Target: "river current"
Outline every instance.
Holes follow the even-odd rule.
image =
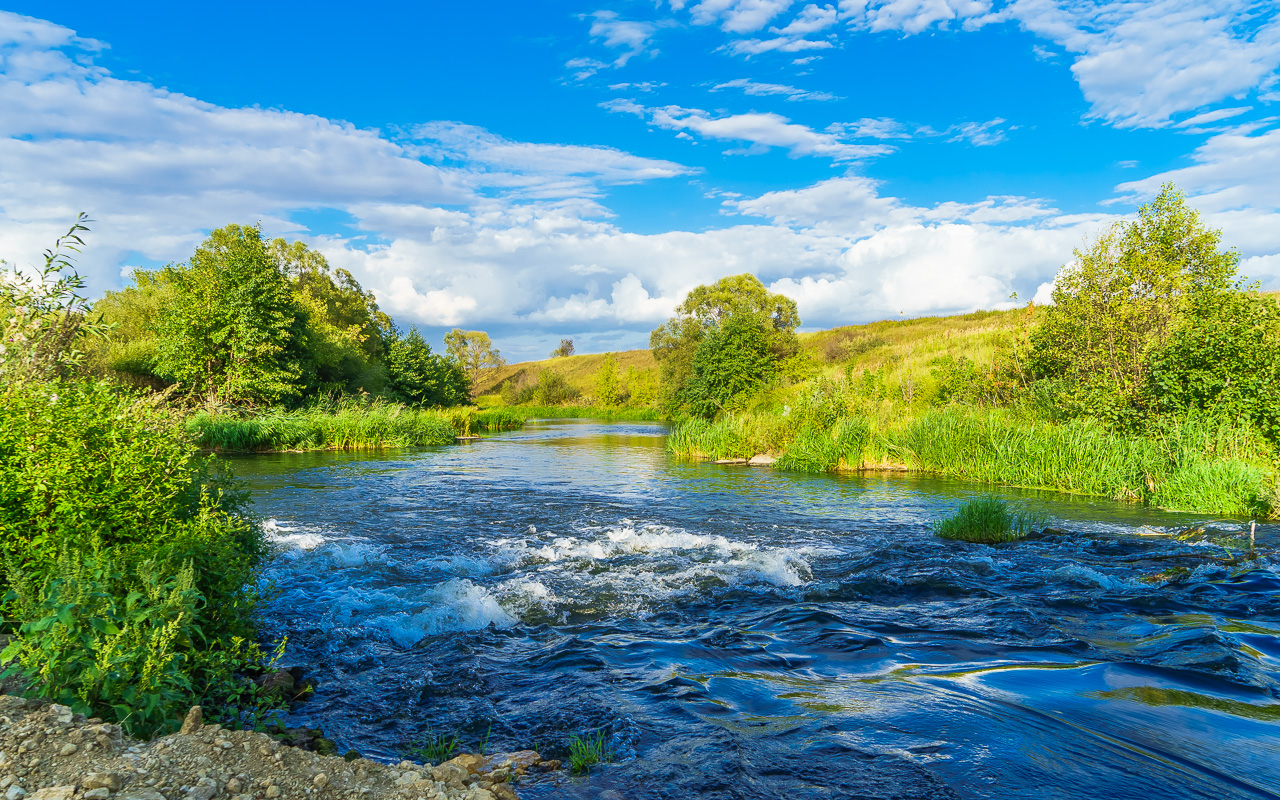
[[[1012,490],[998,492],[1045,515],[1062,533],[996,547],[943,541],[928,526],[987,488],[958,481],[892,474],[833,477],[672,460],[660,424],[553,421],[464,445],[373,454],[281,454],[234,459],[279,552],[268,569],[267,636],[289,636],[286,663],[302,665],[318,685],[314,698],[295,707],[288,722],[322,727],[340,746],[396,761],[429,735],[456,732],[469,750],[486,738],[489,752],[529,747],[563,758],[570,735],[605,731],[613,762],[582,778],[560,774],[518,786],[522,798],[678,799],[833,798],[1280,798],[1280,528],[1258,525],[1256,559],[1225,564],[1227,553],[1248,547],[1248,522],[1174,514],[1103,500]]]

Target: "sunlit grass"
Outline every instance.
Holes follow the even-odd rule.
[[[1037,524],[1043,527],[1043,521],[1027,512],[1013,510],[1004,499],[992,496],[984,496],[967,501],[961,505],[955,514],[936,523],[934,529],[937,535],[943,538],[968,542],[992,544],[1014,541],[1030,534]]]

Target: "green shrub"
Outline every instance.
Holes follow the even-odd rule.
[[[938,522],[934,528],[937,535],[943,538],[974,543],[999,543],[1017,540],[1031,532],[1037,523],[1043,524],[1040,519],[1025,512],[1015,512],[1003,499],[992,496],[985,496],[964,502],[954,515]]]

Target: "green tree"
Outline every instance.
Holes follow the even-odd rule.
[[[558,347],[550,353],[550,358],[556,358],[567,357],[573,355],[575,350],[573,340],[569,338],[562,338]]]
[[[1076,261],[1059,273],[1052,296],[1053,302],[1032,334],[1031,369],[1040,377],[1054,382],[1057,402],[1067,414],[1088,414],[1123,424],[1137,422],[1143,415],[1142,391],[1147,384],[1150,354],[1166,345],[1183,317],[1206,298],[1239,289],[1236,274],[1240,254],[1219,249],[1222,232],[1205,228],[1198,213],[1187,205],[1184,194],[1167,184],[1153,201],[1142,206],[1135,221],[1117,223],[1086,249],[1075,251]]]
[[[772,329],[768,320],[751,313],[737,313],[727,317],[701,341],[694,356],[690,380],[685,390],[685,403],[691,413],[710,418],[726,410],[734,410],[740,400],[776,378],[778,360],[770,348]]]
[[[616,359],[613,352],[605,355],[595,377],[595,398],[597,403],[603,406],[610,407],[618,405],[622,398],[622,388],[618,375]]]
[[[174,290],[162,271],[136,270],[133,275],[134,284],[118,291],[110,291],[94,304],[93,310],[109,328],[109,332],[89,350],[88,367],[94,374],[122,379],[126,382],[159,388],[166,383],[156,372],[157,341],[156,332],[162,311],[173,303]]]
[[[206,395],[217,402],[240,404],[269,404],[296,401],[309,380],[306,347],[307,317],[294,296],[290,282],[265,245],[258,228],[232,224],[212,232],[187,264],[165,267],[162,278],[173,286],[173,302],[162,310],[157,325],[156,374],[182,384],[191,394]]]
[[[390,317],[380,310],[373,294],[363,289],[347,270],[331,268],[324,256],[303,243],[274,239],[267,246],[269,254],[292,285],[297,305],[306,312],[308,357],[314,373],[314,388],[324,391],[355,392],[362,390],[376,392],[385,388],[387,378],[383,366],[389,343],[395,338]]]
[[[492,342],[488,334],[482,331],[466,331],[456,328],[445,335],[445,342],[448,354],[465,370],[469,378],[474,382],[483,370],[500,367],[506,363],[498,351],[492,347]]]
[[[387,365],[393,390],[404,403],[421,406],[452,406],[467,403],[470,399],[470,384],[464,371],[455,361],[433,353],[430,346],[416,330],[411,330],[407,337],[393,339],[388,348]]]
[[[743,364],[751,360],[727,356],[724,362],[709,353],[722,351],[727,354],[734,349],[721,337],[701,357],[704,367],[718,374],[714,379],[697,372],[695,365],[704,342],[734,319],[750,320],[732,325],[731,330],[751,334],[753,347],[760,342],[756,334],[761,334],[769,365],[766,375],[776,377],[778,365],[798,351],[795,329],[800,323],[795,302],[780,294],[771,293],[753,274],[726,277],[712,284],[697,287],[688,294],[671,320],[651,333],[650,348],[659,365],[663,390],[663,404],[668,413],[676,413],[692,401],[705,411],[726,399],[721,393],[726,387],[758,387],[762,382],[743,376],[741,380],[717,372],[723,364]],[[699,388],[689,394],[696,382]]]
[[[1166,344],[1151,353],[1144,403],[1155,411],[1182,416],[1198,411],[1209,411],[1228,418],[1248,421],[1273,443],[1280,443],[1280,307],[1275,298],[1248,291],[1208,292],[1197,298]]]

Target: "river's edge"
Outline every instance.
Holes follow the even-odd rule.
[[[198,707],[191,710],[180,732],[145,742],[124,736],[119,726],[75,714],[66,707],[11,695],[0,695],[0,795],[9,800],[208,800],[227,797],[231,800],[378,798],[413,800],[518,800],[511,782],[546,765],[531,751],[486,757],[465,755],[435,767],[408,761],[389,766],[362,758],[347,760],[287,746],[263,733],[227,730],[215,724],[204,725]]]

